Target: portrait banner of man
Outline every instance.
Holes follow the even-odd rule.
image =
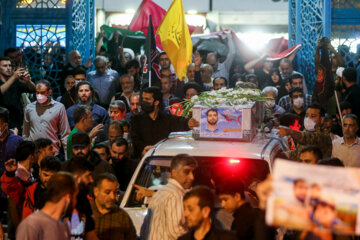
[[[214,138],[237,139],[243,139],[243,113],[242,109],[237,109],[226,107],[208,108],[210,107],[202,107],[201,110],[200,136],[206,138]]]

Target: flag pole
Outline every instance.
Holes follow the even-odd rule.
[[[149,78],[148,83],[149,81],[149,87],[151,87],[152,73],[151,74],[152,70],[152,64],[151,60],[152,56],[151,51],[151,45],[152,44],[148,44],[147,49],[148,47],[147,51],[149,56],[147,56],[148,60],[147,58],[148,66],[148,71],[149,75],[148,73]],[[151,23],[151,27],[152,26],[152,16],[150,13],[149,18],[149,27]],[[148,32],[148,36],[150,34],[149,30]],[[151,31],[153,31],[152,28],[151,29]],[[150,29],[150,27],[148,28]],[[152,32],[151,34],[153,34]],[[150,41],[148,42],[150,43]]]

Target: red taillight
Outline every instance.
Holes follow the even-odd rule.
[[[238,159],[229,159],[229,163],[232,164],[239,164],[240,162],[240,160]]]

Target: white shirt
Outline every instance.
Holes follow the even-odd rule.
[[[343,162],[346,167],[360,167],[360,138],[358,137],[357,137],[355,142],[351,145],[349,145],[345,144],[343,137],[333,140],[332,157],[337,158],[338,158]]]
[[[186,191],[176,180],[169,178],[168,184],[164,186],[157,192],[153,196],[149,204],[149,208],[151,208],[153,212],[153,216],[151,222],[150,231],[150,235],[149,240],[176,240],[178,237],[187,232],[187,230],[180,224],[182,220],[184,211],[183,206],[183,197]]]

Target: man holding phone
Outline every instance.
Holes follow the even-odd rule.
[[[0,106],[7,108],[9,111],[9,129],[15,128],[19,129],[19,135],[21,135],[21,129],[23,121],[24,116],[23,111],[23,106],[21,100],[21,94],[27,92],[35,92],[35,84],[31,81],[31,77],[29,73],[23,68],[18,68],[15,72],[11,63],[10,58],[5,57],[1,57],[0,60]]]

